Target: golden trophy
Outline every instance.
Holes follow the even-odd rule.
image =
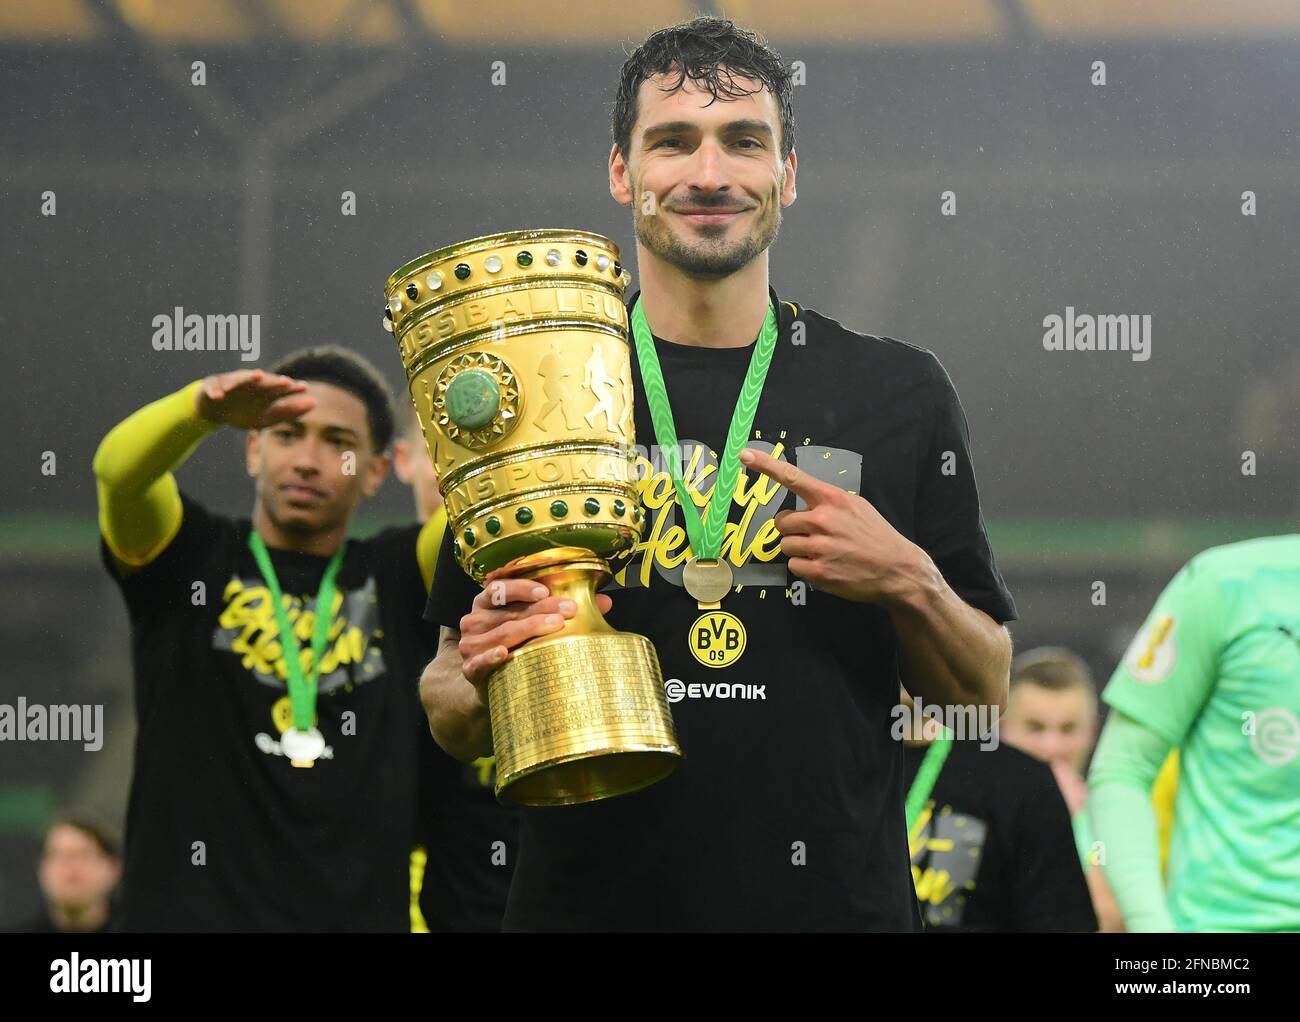
[[[459,566],[481,585],[505,578],[533,578],[576,603],[579,611],[561,630],[525,642],[491,675],[487,687],[496,763],[496,795],[500,801],[532,806],[576,804],[640,790],[668,775],[681,759],[655,649],[645,637],[611,629],[595,604],[595,593],[631,555],[646,523],[637,490],[628,317],[622,294],[630,280],[613,241],[586,231],[547,229],[499,233],[446,246],[401,266],[387,279],[384,326],[393,331],[442,494]]]

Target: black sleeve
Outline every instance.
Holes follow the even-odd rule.
[[[220,604],[222,596],[220,589],[228,576],[221,562],[229,560],[239,529],[232,519],[213,514],[181,490],[182,516],[180,528],[162,552],[148,563],[120,574],[102,534],[99,539],[100,560],[123,595],[131,625],[133,657],[136,664],[133,689],[137,720],[143,720],[153,704],[161,681],[158,670],[140,667],[142,653],[162,631],[187,627],[195,608],[196,582],[205,584],[204,602],[208,605]]]
[[[1010,878],[1009,929],[1019,932],[1095,932],[1098,926],[1076,845],[1067,806],[1050,768],[1045,764],[1031,759],[1024,763],[1026,780],[1012,830],[1014,865]]]
[[[371,545],[371,564],[378,580],[384,634],[383,645],[385,659],[406,696],[400,704],[401,712],[409,715],[416,728],[416,743],[432,743],[426,718],[419,701],[419,681],[424,668],[438,653],[438,630],[423,619],[427,596],[418,560],[417,547],[422,525],[417,523],[385,528],[368,541]]]
[[[424,585],[419,565],[417,545],[422,526],[419,522],[406,525],[388,527],[375,534],[370,541],[373,545],[377,571],[389,594],[403,606],[409,605],[412,609],[408,616],[418,620],[426,599]]]
[[[450,525],[444,532],[423,619],[435,625],[458,629],[461,617],[470,612],[472,601],[483,589],[463,571],[455,556],[452,546],[453,537]]]
[[[231,520],[213,514],[181,490],[182,518],[180,529],[163,551],[149,563],[120,574],[102,533],[98,539],[101,562],[120,589],[132,617],[157,614],[170,608],[191,608],[194,583],[206,577],[205,566],[227,545],[224,541],[234,534],[235,528]],[[219,599],[221,594],[207,593],[207,600]]]
[[[934,400],[930,439],[919,472],[916,512],[917,542],[932,558],[950,587],[968,604],[988,614],[999,623],[1017,619],[1015,603],[995,563],[982,515],[970,449],[968,424],[960,399],[945,369],[933,355],[927,352],[931,365]]]

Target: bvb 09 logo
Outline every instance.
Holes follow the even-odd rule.
[[[710,611],[700,616],[691,626],[690,635],[691,652],[698,661],[706,666],[717,668],[727,667],[736,662],[743,653],[746,645],[746,631],[740,620],[732,614],[721,611]]]

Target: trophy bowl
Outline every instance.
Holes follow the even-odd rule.
[[[669,775],[681,758],[655,649],[645,637],[611,629],[595,603],[595,592],[631,557],[646,524],[637,489],[628,316],[622,295],[630,280],[612,240],[578,230],[544,229],[498,233],[444,247],[406,263],[387,278],[384,324],[396,336],[411,396],[446,505],[458,565],[480,585],[507,578],[532,578],[577,603],[578,611],[560,630],[525,642],[490,677],[487,688],[496,765],[496,796],[502,802],[533,806],[575,804],[637,791]]]

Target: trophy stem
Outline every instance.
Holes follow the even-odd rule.
[[[487,577],[487,583],[502,578],[530,578],[546,584],[553,594],[574,600],[579,609],[561,630],[525,642],[489,679],[488,694],[497,769],[496,797],[503,802],[533,806],[575,804],[629,793],[645,787],[673,772],[682,755],[676,740],[654,648],[643,636],[616,631],[606,622],[595,601],[595,590],[610,577],[606,561],[585,548],[563,547],[516,559]]]
[[[595,602],[596,590],[607,581],[611,574],[607,561],[586,548],[566,547],[536,555],[518,558],[489,575],[488,579],[525,578],[537,581],[549,588],[552,595],[573,600],[577,606],[576,616],[567,620],[562,630],[532,641],[541,642],[579,634],[614,633]]]

